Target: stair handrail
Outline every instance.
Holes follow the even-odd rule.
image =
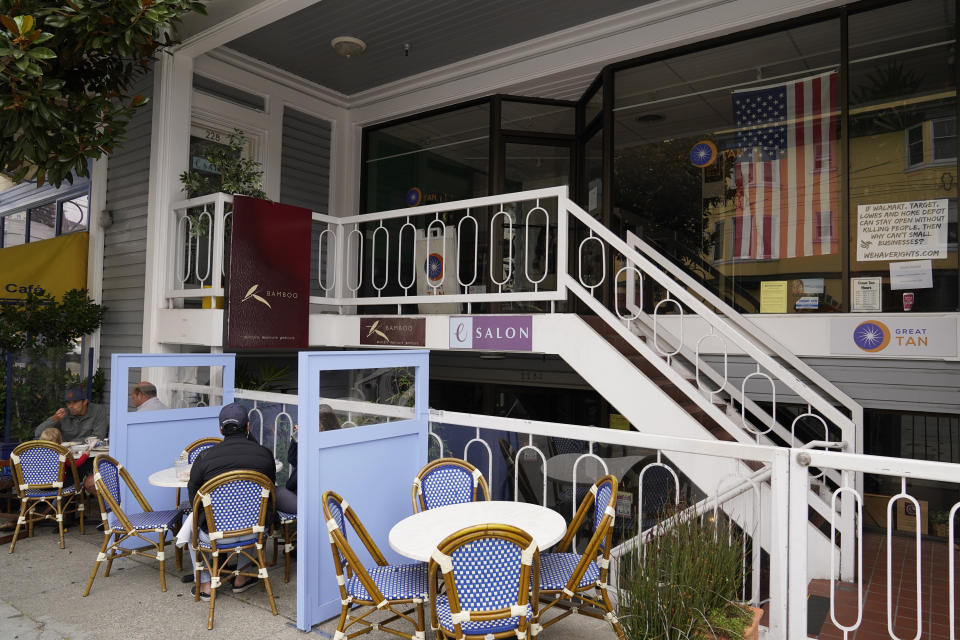
[[[635,234],[627,230],[627,243],[638,250],[683,284],[688,290],[692,290],[699,296],[709,301],[711,305],[722,310],[723,316],[742,329],[754,340],[803,373],[810,381],[814,382],[852,412],[863,409],[858,403],[798,357],[784,345],[769,334],[764,329],[717,296],[701,283],[687,274]]]
[[[747,331],[735,328],[724,316],[719,315],[670,277],[656,265],[568,198],[563,198],[564,210],[583,224],[592,232],[621,253],[632,264],[638,267],[649,277],[665,288],[675,297],[720,331],[738,347],[773,374],[795,393],[841,428],[841,438],[848,442],[858,442],[859,425],[850,417],[846,416],[773,358],[745,335]],[[706,291],[710,297],[716,297]],[[856,403],[849,399],[857,408]]]

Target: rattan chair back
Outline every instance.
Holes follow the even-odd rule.
[[[503,523],[469,527],[456,532],[441,542],[432,554],[428,570],[432,625],[444,638],[471,639],[513,637],[524,638],[528,627],[536,619],[539,596],[539,550],[529,533]],[[442,574],[445,593],[438,592],[438,573]]]
[[[414,480],[411,492],[411,497],[414,513],[442,506],[490,499],[490,492],[486,481],[479,469],[467,461],[456,458],[441,458],[431,462],[422,468]]]
[[[211,574],[211,595],[208,613],[208,629],[212,629],[216,599],[216,589],[221,583],[221,576],[226,573],[263,580],[273,615],[278,615],[263,550],[269,530],[268,514],[273,513],[275,506],[274,483],[264,474],[250,470],[235,470],[220,474],[204,483],[197,491],[193,504],[194,515],[203,511],[207,529],[206,536],[200,536],[199,517],[193,518],[193,549],[199,556],[195,571],[195,582],[199,583],[200,565]],[[247,558],[257,568],[255,573],[237,569],[227,569],[228,562],[234,557],[239,560],[241,556]],[[195,600],[199,598],[199,593],[195,593]]]
[[[168,533],[176,530],[181,520],[182,514],[178,509],[154,511],[127,470],[116,459],[102,453],[94,458],[94,481],[103,524],[104,538],[82,596],[89,594],[101,563],[106,562],[104,578],[109,576],[114,558],[135,555],[158,561],[161,589],[166,592],[165,571],[165,547]],[[140,507],[140,512],[128,511],[121,507],[121,488],[125,485]],[[135,540],[135,548],[130,548],[129,542]],[[134,505],[126,504],[128,509]]]
[[[422,563],[389,565],[350,505],[335,492],[327,491],[322,495],[322,507],[329,534],[342,607],[335,634],[336,638],[353,637],[377,630],[413,640],[423,640],[425,624],[424,602],[428,596],[426,566]],[[347,523],[377,565],[368,568],[359,559],[347,539]],[[413,633],[393,624],[397,620],[413,625]],[[378,617],[375,623],[367,618],[374,612],[386,614],[386,618]],[[413,605],[417,618],[412,617],[409,605]],[[350,631],[356,626],[359,631]]]
[[[33,440],[19,444],[10,454],[14,487],[20,498],[21,506],[8,552],[13,553],[22,528],[26,526],[28,535],[32,535],[33,524],[38,520],[45,520],[48,515],[38,515],[34,510],[37,505],[44,504],[48,506],[58,524],[60,549],[65,547],[63,524],[63,516],[71,506],[80,518],[81,533],[83,530],[83,516],[84,506],[82,486],[68,449],[59,444],[44,440]],[[72,483],[64,486],[69,473]]]
[[[613,627],[619,638],[623,638],[623,630],[616,617],[607,591],[610,553],[612,547],[618,484],[614,476],[606,475],[596,481],[580,504],[564,536],[553,552],[542,555],[540,593],[551,599],[543,606],[537,621],[539,628],[547,627],[575,612],[607,620]],[[583,552],[579,555],[572,547],[577,531],[588,522],[592,530],[592,534]],[[580,601],[565,611],[549,620],[544,619],[544,614],[565,599]]]

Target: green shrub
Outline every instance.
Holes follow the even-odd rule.
[[[714,523],[703,517],[682,518],[679,514],[662,517],[655,536],[642,548],[622,556],[618,565],[620,594],[619,617],[628,639],[675,640],[710,636],[708,629],[722,630],[737,623],[728,621],[741,608],[733,604],[740,592],[744,557],[742,535],[731,530],[728,525]]]

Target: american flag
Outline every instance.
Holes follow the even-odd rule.
[[[736,215],[734,219],[733,256],[737,258],[772,259],[831,254],[837,252],[837,218],[839,211],[839,189],[837,173],[838,76],[835,71],[782,84],[733,92],[733,105],[738,154],[735,171],[736,191]]]

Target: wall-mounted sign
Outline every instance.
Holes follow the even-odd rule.
[[[884,318],[831,318],[830,331],[831,354],[848,355],[902,357],[957,357],[957,324],[954,318],[939,317]]]
[[[881,311],[882,277],[865,277],[863,278],[851,278],[851,312],[877,312]]]
[[[308,209],[236,195],[233,204],[229,288],[225,347],[234,349],[259,348],[303,349],[308,346],[310,238],[313,213]]]
[[[365,345],[390,346],[425,346],[425,318],[393,317],[361,317],[360,322],[360,344]]]
[[[695,144],[690,151],[690,160],[694,167],[703,168],[709,166],[715,162],[717,158],[717,148],[714,143],[708,140],[703,140]]]
[[[858,205],[857,261],[947,258],[948,199]]]
[[[532,351],[532,316],[493,316],[479,315],[477,316],[451,316],[449,322],[449,349],[491,350],[498,351]]]

